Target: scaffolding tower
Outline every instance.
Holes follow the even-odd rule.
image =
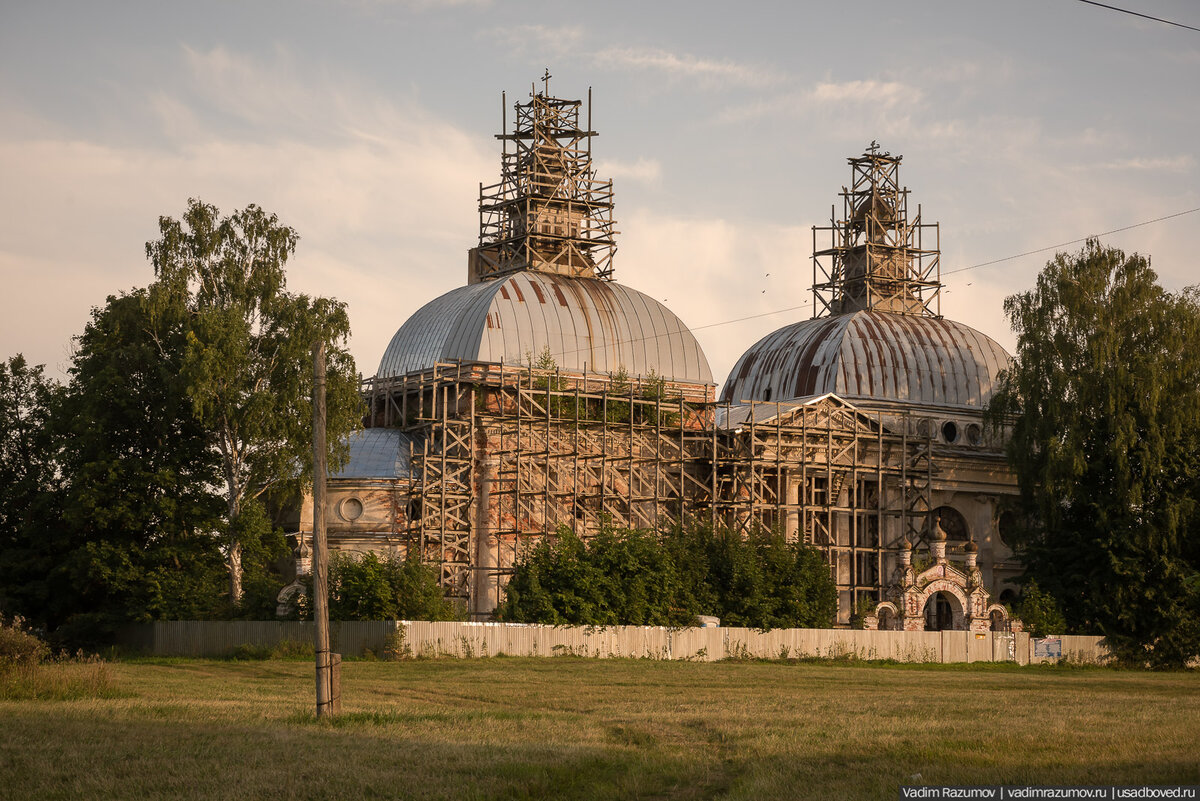
[[[507,131],[507,100],[502,95],[502,150],[500,183],[480,188],[480,230],[478,247],[472,249],[470,272],[474,280],[483,280],[526,269],[574,277],[611,279],[616,233],[613,217],[613,192],[611,180],[599,180],[592,165],[591,138],[597,135],[591,128],[591,91],[588,98],[586,127],[580,128],[581,101],[551,97],[547,70],[542,91],[531,90],[529,102],[516,104],[513,132]]]
[[[840,217],[832,206],[829,226],[813,226],[813,317],[877,309],[897,313],[940,317],[940,230],[937,223],[922,223],[919,204],[914,220],[908,220],[908,188],[901,188],[898,173],[902,157],[881,151],[875,142],[861,156],[848,159],[852,174],[851,186],[841,192],[843,209]],[[827,234],[828,246],[818,248],[818,239]],[[932,238],[932,247],[926,247],[926,238]]]

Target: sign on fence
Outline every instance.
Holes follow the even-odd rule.
[[[1060,638],[1056,637],[1048,637],[1044,638],[1033,638],[1034,657],[1057,658],[1061,658],[1062,654],[1062,642]]]

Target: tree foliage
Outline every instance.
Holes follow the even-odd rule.
[[[61,387],[45,376],[43,367],[31,365],[19,354],[0,364],[0,488],[0,595],[0,611],[23,616],[42,628],[47,625],[51,607],[56,603],[55,577],[59,569],[55,551],[62,551],[57,541],[61,535],[61,477],[58,462],[60,439],[53,425],[54,414],[61,405]]]
[[[1020,540],[1030,577],[1059,604],[1070,628],[1101,632],[1118,655],[1132,662],[1175,666],[1200,653],[1200,588],[1195,580],[1200,558],[1200,298],[1194,289],[1176,295],[1161,289],[1145,258],[1089,242],[1080,253],[1057,256],[1041,273],[1034,289],[1008,298],[1004,308],[1018,336],[1016,361],[1003,377],[989,409],[991,420],[1012,426],[1008,455],[1020,481],[1022,517],[1029,522]]]
[[[1024,630],[1036,637],[1044,637],[1049,635],[1065,633],[1067,626],[1066,621],[1052,596],[1042,591],[1035,580],[1031,580],[1024,586],[1017,614],[1024,626]]]
[[[353,359],[345,348],[349,333],[348,315],[341,301],[287,293],[284,268],[299,241],[296,232],[253,204],[224,218],[216,207],[192,199],[181,220],[159,218],[160,239],[145,246],[158,280],[148,291],[154,320],[184,317],[185,344],[179,369],[197,421],[206,433],[210,449],[217,455],[226,508],[224,528],[231,597],[236,602],[242,595],[242,556],[247,544],[238,535],[250,529],[237,523],[249,503],[283,482],[310,479],[312,471],[311,436],[312,342],[326,341],[327,375],[327,437],[331,468],[343,463],[347,455],[344,436],[359,425],[362,411]]]
[[[331,620],[353,621],[364,620],[457,620],[460,616],[437,581],[436,569],[420,561],[414,553],[405,559],[382,557],[372,551],[362,555],[335,553],[331,555],[329,567],[329,615]],[[311,577],[308,577],[304,593],[296,599],[296,612],[302,619],[311,619],[311,609],[308,599],[312,597]]]
[[[151,317],[145,290],[109,298],[104,307],[96,309],[78,342],[59,422],[70,444],[63,452],[65,525],[72,544],[66,560],[73,608],[64,622],[67,639],[99,638],[122,622],[194,618],[213,614],[221,600],[222,557],[216,536],[222,505],[211,489],[218,477],[217,462],[208,444],[205,430],[192,413],[180,367],[186,346],[183,315]]]
[[[837,594],[828,567],[818,552],[802,545],[787,543],[782,536],[766,534],[745,539],[724,529],[715,532],[703,525],[679,527],[661,535],[650,531],[604,528],[585,542],[566,528],[543,540],[521,556],[496,615],[499,620],[580,625],[691,625],[698,615],[715,615],[727,624],[760,628],[829,626],[836,612]]]
[[[121,623],[162,619],[271,615],[279,586],[278,563],[287,550],[265,507],[275,489],[292,489],[311,474],[311,344],[319,337],[327,341],[329,441],[336,446],[360,420],[355,367],[344,347],[349,328],[345,307],[336,301],[287,293],[282,268],[295,249],[296,233],[254,205],[225,218],[213,207],[192,200],[182,221],[160,219],[160,239],[146,246],[158,280],[149,287],[109,298],[94,314],[77,343],[67,387],[59,387],[18,356],[0,366],[0,478],[7,487],[0,500],[0,611],[19,614],[72,646],[101,641]],[[343,454],[330,453],[334,467]]]

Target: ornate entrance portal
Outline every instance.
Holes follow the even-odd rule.
[[[946,556],[946,533],[940,525],[936,528],[930,548],[935,563],[918,574],[912,564],[912,544],[906,540],[902,542],[899,567],[893,584],[888,592],[889,600],[879,604],[873,614],[866,616],[865,623],[866,628],[916,631],[967,630],[981,632],[1019,626],[1019,621],[1010,621],[1004,606],[993,603],[983,585],[982,574],[977,565],[977,547],[970,540],[964,548],[965,560],[961,566],[950,563]]]

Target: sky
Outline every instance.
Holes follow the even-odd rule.
[[[0,2],[0,359],[19,352],[60,380],[69,368],[73,340],[107,297],[154,281],[145,250],[163,216],[180,217],[192,197],[231,211],[256,203],[298,231],[301,240],[287,271],[289,290],[339,298],[349,306],[357,368],[370,377],[395,330],[422,304],[466,282],[466,251],[478,242],[478,188],[499,178],[500,93],[519,103],[549,67],[552,95],[593,98],[593,152],[600,177],[613,178],[619,234],[615,278],[662,301],[694,329],[720,382],[743,351],[775,328],[811,316],[812,225],[824,225],[850,175],[846,160],[874,141],[903,159],[900,176],[927,222],[940,221],[943,315],[978,328],[1012,351],[1016,341],[1003,315],[1004,297],[1029,289],[1054,250],[1008,258],[1200,207],[1200,33],[1069,0],[858,0],[852,3],[528,2],[521,0],[241,0],[237,2]],[[1161,282],[1170,291],[1200,282],[1200,211],[1101,237],[1102,243],[1149,255]],[[1125,8],[1200,28],[1200,5],[1192,0],[1123,0]]]

